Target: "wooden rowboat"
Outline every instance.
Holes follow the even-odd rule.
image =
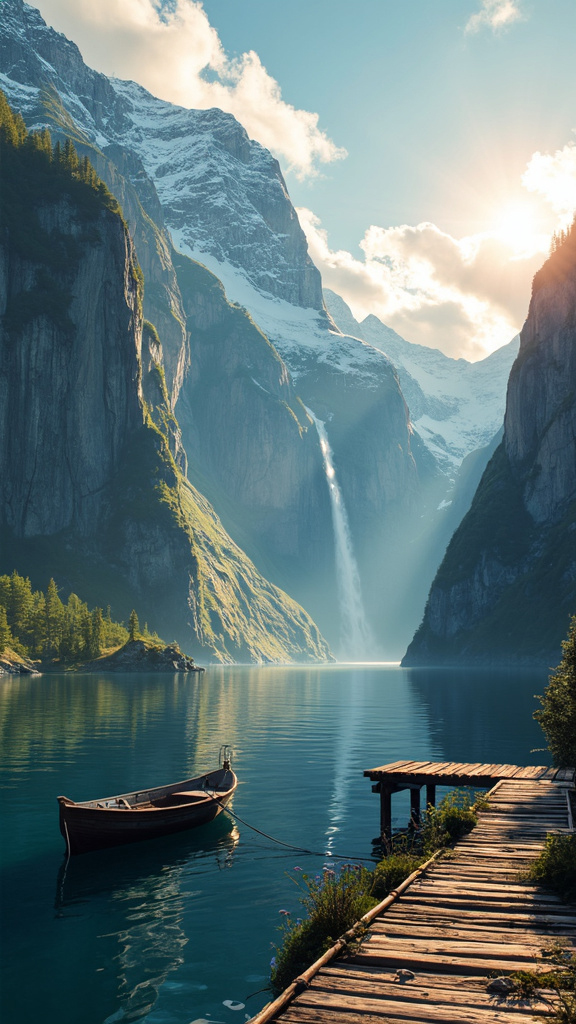
[[[237,777],[231,769],[229,760],[225,759],[221,767],[198,777],[169,785],[78,803],[64,796],[58,796],[60,812],[60,830],[66,842],[68,854],[72,855],[163,836],[193,828],[210,822],[221,812],[230,799],[237,785]]]

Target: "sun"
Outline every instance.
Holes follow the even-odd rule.
[[[534,206],[529,200],[513,199],[503,205],[493,219],[492,231],[496,237],[518,255],[526,255],[541,251],[548,246],[548,236],[542,232],[542,228]]]

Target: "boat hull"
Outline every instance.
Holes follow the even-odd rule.
[[[175,785],[82,803],[77,803],[59,796],[60,814],[60,830],[66,842],[69,854],[73,855],[153,839],[205,825],[217,817],[230,800],[238,782],[232,771],[220,769],[205,776],[184,781]],[[123,802],[129,804],[129,808],[119,805]]]

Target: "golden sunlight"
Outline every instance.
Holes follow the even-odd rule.
[[[510,201],[501,207],[493,222],[492,231],[502,242],[511,248],[516,255],[526,256],[540,251],[544,252],[549,248],[550,234],[543,229],[542,220],[534,204],[529,200],[519,199]]]

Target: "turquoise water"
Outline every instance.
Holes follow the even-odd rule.
[[[214,668],[199,677],[74,675],[3,679],[0,686],[2,842],[1,847],[1,956],[0,1015],[5,1024],[98,1024],[142,1020],[155,1024],[232,1024],[248,1019],[270,998],[265,988],[283,908],[298,914],[297,867],[316,874],[326,859],[289,851],[222,815],[210,826],[179,836],[66,860],[58,823],[56,795],[82,800],[186,778],[216,765],[220,744],[231,743],[240,783],[232,807],[243,820],[287,843],[351,858],[369,857],[378,827],[379,804],[362,770],[402,758],[547,764],[547,754],[530,752],[544,742],[532,715],[548,674],[398,669],[389,665],[315,668]],[[405,825],[408,815],[405,793],[392,802],[397,825]]]

